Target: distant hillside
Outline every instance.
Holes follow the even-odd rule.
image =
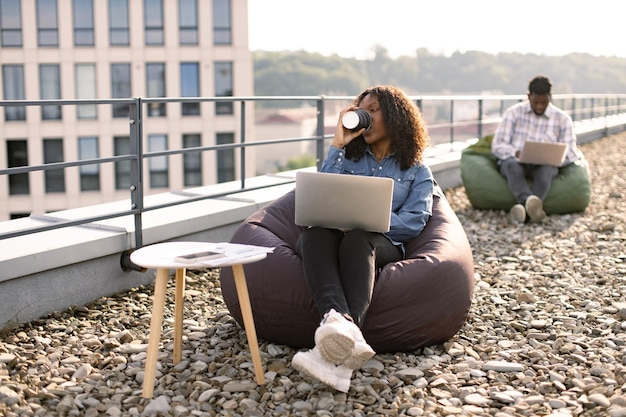
[[[292,52],[271,52],[257,51],[253,53],[254,67],[255,95],[269,96],[274,95],[296,96],[307,95],[343,95],[354,96],[368,86],[379,84],[392,84],[402,88],[410,95],[423,95],[448,93],[461,94],[473,94],[491,92],[506,94],[525,94],[529,79],[538,74],[544,74],[552,79],[554,94],[585,93],[626,93],[626,58],[593,56],[588,54],[571,54],[564,56],[548,56],[532,54],[502,53],[496,55],[480,52],[456,53],[449,57],[431,53],[426,49],[418,50],[416,56],[405,56],[394,59],[390,58],[386,49],[380,47],[372,60],[360,60],[334,55],[330,57],[304,51]]]

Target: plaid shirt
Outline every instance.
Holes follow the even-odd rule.
[[[509,107],[504,113],[503,118],[494,135],[491,147],[493,154],[500,160],[515,157],[516,152],[521,150],[525,141],[529,140],[543,142],[560,142],[569,144],[564,165],[576,161],[578,157],[575,134],[573,130],[573,123],[571,117],[562,110],[550,103],[542,115],[536,115],[532,110],[529,102],[525,101]]]

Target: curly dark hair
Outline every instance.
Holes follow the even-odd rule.
[[[407,96],[403,91],[396,87],[383,85],[369,88],[365,90],[353,100],[353,105],[359,106],[364,97],[370,94],[376,97],[380,104],[387,134],[391,141],[392,151],[402,170],[405,170],[417,163],[423,163],[423,153],[430,141],[428,132],[420,111],[416,104],[411,100]],[[367,147],[364,138],[360,136],[349,143],[346,147],[346,157],[358,161],[364,154]]]

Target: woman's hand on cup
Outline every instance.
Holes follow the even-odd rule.
[[[360,135],[367,129],[363,128],[357,131],[353,132],[343,126],[342,119],[345,113],[359,108],[355,106],[350,106],[343,109],[339,114],[338,120],[333,140],[331,144],[335,147],[340,149],[346,146],[354,139],[360,136]]]

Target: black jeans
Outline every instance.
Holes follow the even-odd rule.
[[[360,328],[370,304],[377,270],[388,263],[403,259],[403,254],[400,248],[396,247],[382,234],[355,229],[345,233],[339,230],[314,227],[305,230],[300,236],[296,245],[296,251],[302,260],[305,278],[312,292],[321,317],[332,308],[342,314],[348,314]]]
[[[529,195],[535,195],[543,201],[549,193],[553,179],[558,175],[559,169],[553,166],[545,165],[521,164],[514,158],[510,158],[499,162],[499,171],[507,180],[508,185],[515,198],[518,203],[524,204]],[[528,183],[527,178],[532,178],[532,190]]]

